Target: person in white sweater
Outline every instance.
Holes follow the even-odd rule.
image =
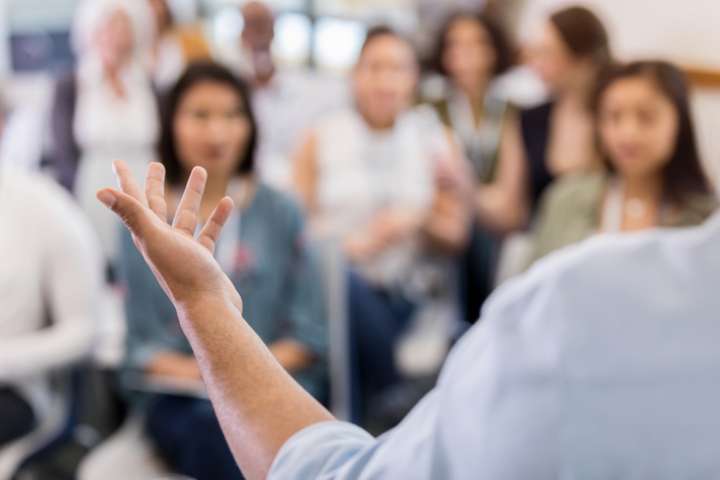
[[[89,353],[95,339],[99,294],[102,276],[102,260],[95,235],[69,195],[49,179],[0,168],[0,427],[0,447],[32,430],[35,423],[42,420],[47,413],[52,398],[47,379],[50,372],[73,363]]]

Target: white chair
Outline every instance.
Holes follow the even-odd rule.
[[[314,246],[319,262],[324,285],[326,300],[326,311],[328,322],[328,363],[330,387],[330,408],[335,417],[341,420],[349,420],[351,415],[351,382],[347,307],[346,262],[338,241],[332,238],[316,239]]]
[[[78,480],[147,480],[165,477],[169,476],[169,471],[156,454],[143,432],[144,418],[140,415],[132,415],[125,423],[122,428],[87,456],[80,466],[77,476]]]

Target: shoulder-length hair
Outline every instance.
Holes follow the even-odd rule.
[[[255,165],[255,157],[258,139],[258,131],[257,122],[252,107],[249,88],[246,83],[225,67],[216,63],[208,61],[192,63],[168,92],[161,103],[161,129],[158,147],[159,158],[165,167],[167,180],[170,184],[177,185],[183,183],[188,172],[184,172],[180,161],[174,125],[180,104],[185,96],[193,87],[203,83],[214,83],[226,86],[234,91],[242,99],[245,115],[250,125],[250,134],[245,149],[241,152],[236,172],[237,176],[244,176],[253,173]]]
[[[432,63],[433,69],[442,74],[447,75],[443,60],[447,48],[448,34],[458,21],[469,20],[478,24],[487,32],[496,55],[496,61],[493,76],[501,75],[516,64],[516,49],[506,30],[499,20],[487,13],[468,11],[457,11],[450,15],[441,28],[435,47]]]

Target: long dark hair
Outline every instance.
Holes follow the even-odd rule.
[[[604,25],[597,15],[587,8],[577,6],[573,6],[554,12],[549,19],[550,23],[555,27],[566,46],[575,57],[589,59],[599,69],[604,68],[612,62],[612,56],[608,33]]]
[[[173,185],[179,185],[183,183],[188,172],[184,171],[178,155],[176,139],[174,129],[174,122],[180,105],[185,95],[195,86],[202,83],[214,83],[224,85],[236,92],[241,99],[245,110],[245,115],[250,126],[250,134],[244,151],[241,153],[236,172],[237,176],[244,176],[253,173],[255,165],[255,155],[257,147],[257,123],[251,104],[249,86],[225,67],[216,63],[208,61],[193,62],[161,101],[161,129],[158,147],[159,158],[165,167],[167,181]]]
[[[432,63],[432,67],[441,74],[447,75],[443,62],[443,57],[447,48],[447,38],[450,31],[457,22],[461,20],[470,20],[480,25],[487,33],[490,38],[492,45],[496,55],[496,61],[493,73],[494,76],[500,75],[509,69],[515,64],[516,58],[516,50],[506,30],[499,20],[487,13],[472,11],[456,11],[449,16],[441,28],[435,48]]]
[[[606,70],[600,77],[593,97],[592,108],[597,121],[603,96],[610,87],[619,80],[636,77],[646,78],[655,84],[659,90],[674,106],[678,119],[678,128],[674,150],[669,161],[663,169],[663,194],[666,200],[676,205],[684,206],[689,199],[701,195],[712,195],[712,189],[703,169],[696,138],[694,125],[690,110],[688,85],[684,73],[667,61],[638,61],[622,65],[616,65]],[[603,152],[607,166],[612,172],[613,166]]]

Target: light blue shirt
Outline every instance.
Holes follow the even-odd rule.
[[[312,426],[290,438],[277,457],[269,477],[273,479],[520,479],[720,479],[720,214],[702,227],[685,231],[658,231],[632,235],[601,237],[548,257],[523,277],[502,288],[485,307],[481,321],[454,349],[435,388],[396,429],[376,439],[353,425],[333,421]]]

